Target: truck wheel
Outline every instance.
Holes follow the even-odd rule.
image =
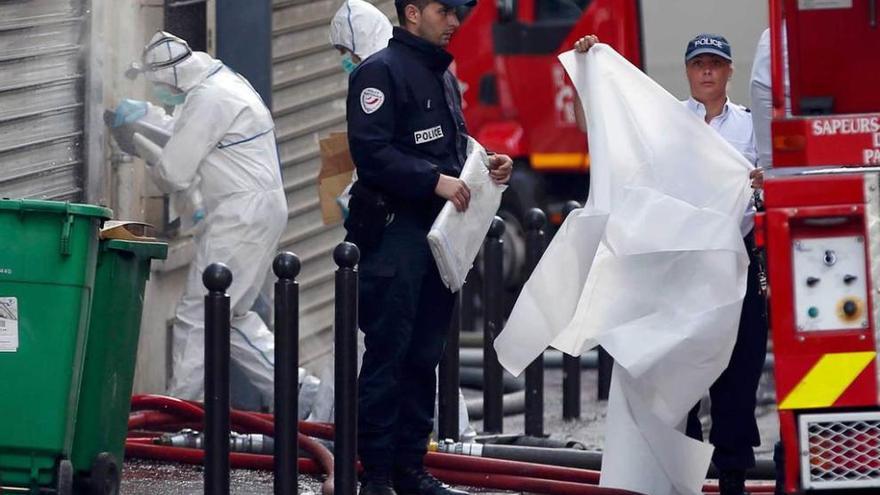
[[[503,246],[503,264],[502,269],[503,285],[505,296],[505,315],[508,315],[524,283],[523,270],[525,259],[525,233],[520,220],[510,211],[502,207],[496,214],[505,221],[505,230],[502,236]],[[483,254],[481,249],[474,263],[474,270],[467,280],[469,286],[468,293],[473,299],[471,303],[474,316],[479,318],[482,313],[483,304],[484,264]]]
[[[120,487],[120,472],[119,465],[112,454],[106,452],[102,452],[96,456],[91,469],[89,487],[89,495],[118,495]]]
[[[505,286],[508,290],[518,293],[521,286],[524,282],[523,271],[525,260],[525,232],[519,217],[514,213],[504,209],[500,209],[497,215],[505,221],[505,230],[502,236],[503,243],[503,271]]]
[[[505,221],[505,231],[502,238],[504,242],[504,273],[505,283],[511,304],[519,293],[525,280],[524,267],[526,254],[524,220],[526,213],[532,208],[537,207],[542,208],[546,213],[546,206],[543,200],[544,182],[542,177],[534,172],[524,160],[517,160],[514,167],[514,171],[507,189],[502,197],[501,205],[497,214]]]
[[[59,462],[57,476],[57,482],[56,493],[59,495],[73,495],[73,467],[70,460],[64,459]]]

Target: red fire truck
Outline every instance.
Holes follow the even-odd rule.
[[[878,377],[878,322],[880,315],[880,182],[880,104],[880,33],[875,0],[770,0],[774,113],[772,132],[774,168],[765,181],[765,213],[760,216],[758,232],[767,254],[771,321],[782,451],[776,470],[784,476],[785,494],[834,490],[864,489],[866,493],[880,493],[880,393]],[[783,36],[787,36],[791,113],[786,115],[784,100]]]
[[[464,91],[464,111],[470,133],[488,149],[509,155],[517,161],[510,187],[504,196],[500,215],[506,219],[505,271],[507,282],[516,285],[524,255],[521,219],[530,208],[539,207],[548,212],[552,223],[560,223],[562,205],[568,200],[584,201],[587,195],[589,159],[585,136],[577,126],[574,112],[575,92],[556,57],[559,53],[569,50],[580,36],[594,33],[637,66],[642,65],[642,56],[639,2],[635,0],[501,0],[479,2],[476,7],[461,12],[462,25],[448,48],[456,57],[455,72]]]

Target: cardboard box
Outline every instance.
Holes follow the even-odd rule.
[[[325,225],[339,223],[343,220],[342,211],[336,200],[345,188],[352,180],[353,173],[355,168],[349,151],[347,133],[343,132],[334,132],[327,137],[319,140],[321,159],[321,167],[318,177],[320,203],[323,221]]]

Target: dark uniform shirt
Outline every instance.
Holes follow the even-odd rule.
[[[387,47],[363,61],[351,75],[347,103],[348,135],[351,154],[357,169],[358,181],[386,195],[396,213],[406,210],[419,215],[421,223],[429,226],[445,201],[434,193],[440,174],[458,177],[466,155],[467,138],[457,81],[447,69],[454,58],[445,50],[396,26]]]

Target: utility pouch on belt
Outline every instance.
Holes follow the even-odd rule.
[[[380,193],[366,186],[360,181],[356,181],[352,186],[349,207],[349,217],[344,221],[344,226],[348,233],[346,240],[355,243],[362,251],[374,249],[378,246],[388,219],[392,212],[386,198]]]

